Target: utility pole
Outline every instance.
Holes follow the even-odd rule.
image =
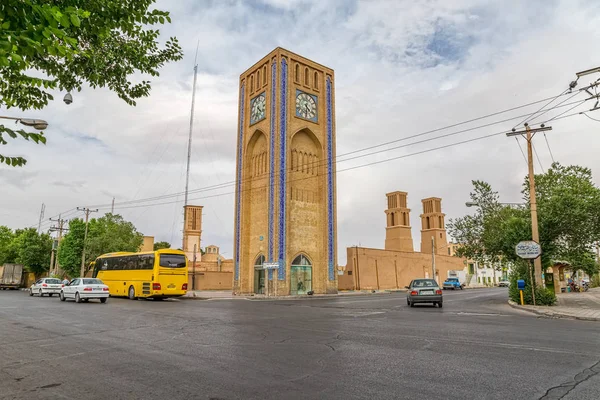
[[[59,245],[62,238],[63,230],[69,230],[65,228],[64,229],[64,225],[67,220],[62,219],[60,214],[58,219],[54,219],[50,218],[49,220],[53,222],[57,222],[58,226],[50,226],[50,232],[58,232],[58,236],[56,241],[57,247],[54,247],[54,240],[53,243],[50,267],[50,272],[57,273],[59,264],[58,261],[58,255],[57,251]]]
[[[433,279],[436,280],[436,274],[435,255],[435,236],[433,236],[431,237],[432,243],[432,267]]]
[[[507,133],[507,137],[526,134],[528,161],[528,174],[530,194],[530,207],[532,231],[532,240],[540,244],[539,236],[537,210],[537,205],[535,185],[532,144],[532,140],[536,132],[550,131],[553,127],[546,127],[543,123],[540,128],[531,129],[527,123],[525,123],[525,131],[516,131],[513,127],[513,132]],[[544,286],[544,282],[542,278],[542,268],[541,257],[537,257],[534,261],[534,271],[535,283],[531,286]]]
[[[86,245],[88,230],[88,225],[89,217],[90,213],[94,212],[98,212],[98,209],[92,210],[88,208],[83,208],[77,207],[78,212],[79,211],[83,211],[85,214],[85,230],[83,246],[82,253],[81,269],[80,272],[81,277],[85,277],[85,261]]]
[[[46,204],[42,203],[39,220],[37,232],[39,233],[41,229],[41,224],[44,217],[45,209],[45,205]]]
[[[111,214],[114,214],[114,207],[115,201],[115,197],[113,197],[112,201],[111,210]]]

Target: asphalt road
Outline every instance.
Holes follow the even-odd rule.
[[[106,304],[61,302],[55,297],[33,298],[20,291],[0,291],[0,399],[13,399],[396,399],[600,399],[600,323],[574,320],[543,319],[506,306],[506,288],[444,292],[444,309],[427,306],[407,307],[404,295],[399,294],[284,301],[212,300],[134,301],[111,298]]]

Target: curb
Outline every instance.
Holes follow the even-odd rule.
[[[530,308],[520,305],[516,303],[511,300],[507,300],[510,307],[521,310],[541,316],[547,318],[570,319],[589,321],[600,321],[600,318],[594,317],[587,317],[565,314],[549,310],[545,310]]]

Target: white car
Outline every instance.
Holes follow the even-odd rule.
[[[37,293],[41,297],[45,294],[51,297],[54,294],[59,294],[62,288],[62,284],[60,280],[55,278],[41,278],[32,284],[29,291],[29,295],[32,296]]]
[[[60,300],[64,301],[67,299],[74,299],[77,304],[83,301],[88,301],[91,299],[98,299],[105,304],[109,296],[109,288],[100,279],[92,278],[74,278],[69,284],[64,286],[60,292]]]

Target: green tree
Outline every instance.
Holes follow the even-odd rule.
[[[168,249],[171,248],[171,244],[165,241],[162,241],[154,243],[154,250],[164,249]]]
[[[100,218],[90,220],[88,226],[88,235],[86,245],[86,256],[85,261],[86,267],[99,256],[106,253],[119,251],[136,252],[140,249],[143,241],[143,235],[139,233],[131,222],[126,221],[119,215],[109,213]],[[85,232],[85,223],[80,219],[70,220],[69,231],[60,244],[58,254],[61,267],[69,276],[78,276],[80,272],[83,244]]]
[[[547,172],[535,176],[537,193],[538,219],[543,268],[550,266],[556,261],[568,262],[574,270],[582,270],[591,275],[598,272],[598,265],[594,259],[593,248],[600,239],[600,189],[594,185],[590,169],[578,166],[565,166],[555,163]],[[466,257],[482,262],[497,259],[521,265],[521,261],[515,254],[515,246],[519,241],[531,239],[531,219],[528,205],[514,208],[500,205],[498,201],[498,194],[485,182],[473,181],[474,190],[471,194],[472,201],[478,204],[478,208],[474,214],[450,220],[448,227],[450,235],[462,245],[457,250],[457,255]],[[523,185],[524,202],[529,203],[529,188],[527,178]],[[529,278],[518,274],[527,274],[524,267],[516,270],[519,279]]]
[[[165,63],[182,59],[182,52],[176,38],[169,38],[161,48],[158,42],[160,31],[151,27],[171,21],[169,12],[151,9],[154,0],[4,0],[0,6],[0,107],[16,107],[23,110],[44,108],[53,98],[51,92],[57,90],[66,91],[81,90],[85,83],[93,88],[107,87],[130,105],[136,105],[135,100],[149,95],[151,87],[149,81],[132,82],[132,76],[159,76],[158,71]],[[19,137],[39,143],[46,143],[43,133],[30,133],[23,130],[14,130],[0,124],[0,145],[6,145],[9,138],[15,139]],[[13,157],[0,154],[0,161],[13,166],[23,166],[27,161],[21,157]]]
[[[57,254],[57,261],[64,272],[70,277],[79,276],[80,272],[81,261],[85,228],[85,222],[81,219],[73,219],[69,221],[69,231],[60,242]]]
[[[16,262],[23,265],[28,271],[32,272],[37,276],[41,275],[49,270],[50,264],[50,255],[52,247],[52,238],[47,234],[39,234],[35,228],[29,228],[18,232],[18,234],[14,239],[11,246],[17,252]]]
[[[5,226],[0,226],[0,266],[6,263],[12,263],[16,262],[17,255],[13,243],[15,236],[14,232],[9,228]]]

